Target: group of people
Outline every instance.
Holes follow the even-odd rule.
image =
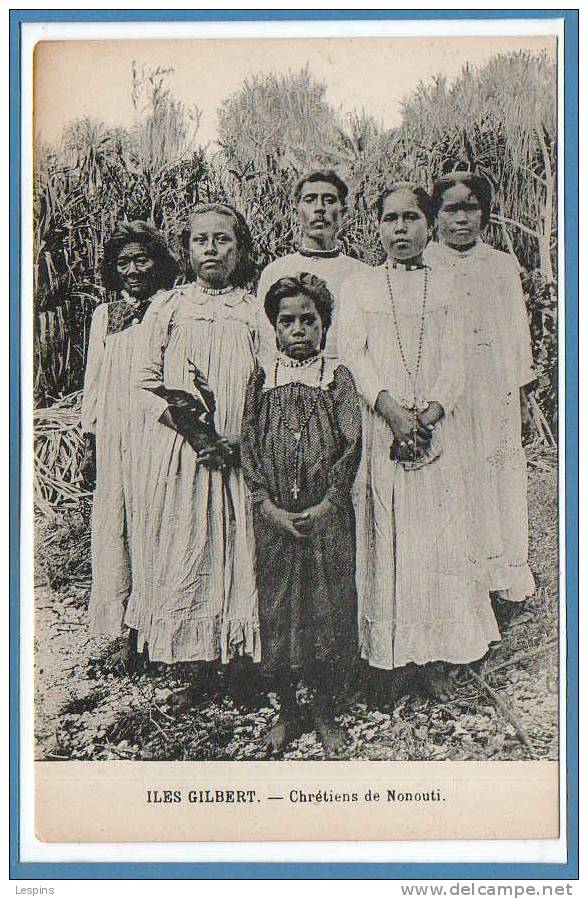
[[[248,289],[255,279],[251,233],[243,216],[229,204],[197,205],[180,240],[193,280],[179,279],[179,266],[155,228],[143,222],[119,224],[104,250],[103,282],[116,298],[97,307],[92,323],[83,401],[84,478],[95,486],[92,527],[92,587],[88,614],[94,634],[127,635],[126,659],[145,651],[154,663],[193,663],[194,682],[171,697],[179,711],[197,702],[208,674],[222,663],[243,672],[243,659],[259,664],[278,694],[281,714],[265,738],[269,751],[280,752],[303,728],[296,698],[298,680],[305,677],[313,693],[314,725],[329,758],[341,752],[346,738],[335,718],[334,693],[363,658],[376,693],[419,690],[444,701],[451,694],[447,668],[479,660],[500,637],[499,624],[535,590],[527,558],[526,463],[521,441],[521,415],[533,374],[529,329],[516,261],[480,240],[492,208],[489,183],[471,173],[453,173],[436,182],[431,196],[420,185],[393,183],[377,200],[377,219],[386,262],[374,268],[344,254],[338,237],[344,221],[348,187],[334,171],[315,170],[302,177],[292,194],[302,235],[298,251],[272,261],[261,274],[256,297]]]

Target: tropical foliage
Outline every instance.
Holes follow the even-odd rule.
[[[545,56],[516,53],[494,57],[483,69],[466,68],[452,84],[442,77],[418,86],[404,102],[401,127],[388,132],[363,111],[343,116],[326,101],[326,85],[316,80],[308,68],[288,75],[270,74],[249,79],[218,110],[219,148],[205,150],[198,144],[199,109],[188,108],[174,98],[167,87],[169,69],[142,70],[133,65],[132,78],[135,121],[127,130],[84,119],[65,128],[59,147],[36,146],[35,161],[35,397],[38,406],[46,406],[82,387],[90,317],[97,301],[104,297],[99,275],[102,248],[117,220],[143,218],[160,227],[176,252],[178,235],[194,203],[228,198],[242,210],[251,225],[259,266],[292,249],[298,239],[289,196],[294,181],[306,167],[318,163],[337,167],[352,185],[347,224],[342,236],[346,251],[373,264],[382,258],[372,206],[379,191],[392,180],[406,177],[430,185],[434,176],[464,164],[486,174],[493,184],[495,197],[488,240],[517,257],[524,272],[536,361],[544,368],[534,409],[545,439],[556,433],[557,335],[555,286],[556,256],[556,112],[555,67]]]

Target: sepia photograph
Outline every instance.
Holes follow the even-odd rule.
[[[32,399],[34,484],[34,759],[53,781],[36,799],[53,805],[39,839],[59,839],[57,792],[72,763],[102,763],[106,780],[117,763],[228,763],[215,791],[186,777],[177,800],[165,799],[166,785],[150,775],[143,803],[248,803],[246,779],[229,800],[232,763],[334,762],[332,777],[343,778],[347,762],[359,762],[368,787],[371,763],[444,763],[425,768],[452,782],[452,763],[492,763],[483,788],[504,796],[516,781],[516,763],[540,763],[541,812],[531,803],[528,823],[442,831],[449,836],[556,838],[559,832],[561,599],[559,466],[563,231],[560,213],[557,35],[528,35],[197,39],[38,40],[33,59]],[[423,816],[445,798],[434,773],[415,788],[388,780],[387,805],[420,804]],[[359,802],[354,779],[322,803]],[[268,799],[313,804],[295,789]],[[421,832],[407,824],[406,837],[441,837],[440,829]]]

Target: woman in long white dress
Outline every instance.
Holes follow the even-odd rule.
[[[383,194],[378,205],[381,241],[389,259],[369,275],[347,281],[342,296],[339,341],[342,360],[353,373],[364,407],[364,472],[357,501],[358,527],[357,571],[361,654],[373,668],[391,670],[415,664],[423,688],[434,697],[446,699],[449,689],[444,663],[469,663],[483,656],[499,634],[483,585],[478,582],[476,567],[470,555],[463,477],[463,452],[467,452],[466,437],[454,412],[462,400],[464,385],[464,349],[463,320],[455,304],[452,278],[422,264],[422,256],[433,220],[429,197],[423,189],[400,183]]]
[[[160,289],[172,287],[179,267],[156,229],[141,220],[118,225],[105,247],[102,268],[103,284],[116,298],[97,307],[92,319],[84,384],[82,418],[85,446],[82,474],[88,487],[95,487],[92,516],[92,584],[89,606],[90,628],[94,634],[118,638],[124,635],[123,616],[137,573],[134,537],[136,519],[137,479],[138,461],[142,452],[143,415],[137,405],[132,370],[142,320],[153,296]],[[134,637],[131,633],[130,645],[122,648],[121,657],[127,664],[131,664]]]
[[[238,463],[238,444],[247,383],[254,366],[258,335],[257,302],[242,285],[249,279],[251,240],[245,220],[231,207],[220,203],[198,206],[191,216],[188,245],[195,281],[158,296],[145,317],[141,349],[134,374],[148,412],[143,451],[144,515],[141,525],[142,581],[134,586],[125,621],[138,631],[138,647],[147,646],[150,660],[167,663],[229,661],[239,656],[261,658],[254,565],[254,540],[249,498]],[[199,444],[199,432],[190,427],[190,403],[197,397],[209,397],[214,394],[213,427],[222,438],[212,450]],[[199,697],[198,681],[177,695],[172,704],[179,708],[188,707]]]
[[[427,246],[426,257],[433,267],[445,269],[453,275],[466,323],[466,391],[461,410],[473,443],[466,472],[471,511],[475,527],[474,535],[486,573],[488,589],[492,592],[499,621],[506,623],[523,601],[535,592],[535,584],[528,562],[527,466],[521,439],[521,414],[527,414],[526,386],[535,379],[528,318],[516,259],[485,244],[479,234],[489,221],[491,196],[489,184],[483,178],[467,173],[453,173],[435,183],[432,200],[437,214],[440,242]]]

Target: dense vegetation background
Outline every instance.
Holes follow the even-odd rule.
[[[497,56],[481,69],[466,68],[451,85],[443,76],[417,86],[403,104],[401,127],[386,131],[360,110],[343,116],[326,102],[326,85],[316,80],[307,67],[296,73],[252,78],[224,101],[218,111],[218,148],[202,147],[198,143],[199,110],[179,103],[167,88],[169,69],[142,70],[133,65],[131,88],[136,120],[130,128],[110,128],[88,118],[66,126],[58,146],[37,145],[35,156],[35,395],[37,407],[46,407],[82,386],[90,317],[103,292],[98,275],[102,249],[117,220],[141,218],[155,223],[177,251],[177,235],[196,202],[228,198],[244,213],[251,226],[259,267],[295,247],[296,231],[290,199],[291,184],[306,167],[319,163],[338,168],[351,184],[352,194],[343,240],[347,252],[372,264],[382,259],[372,205],[381,189],[395,179],[412,179],[430,187],[435,176],[463,162],[488,176],[494,188],[494,205],[487,240],[517,257],[523,270],[536,360],[542,371],[534,413],[541,438],[551,443],[556,430],[556,135],[555,66],[543,56],[523,52]]]

